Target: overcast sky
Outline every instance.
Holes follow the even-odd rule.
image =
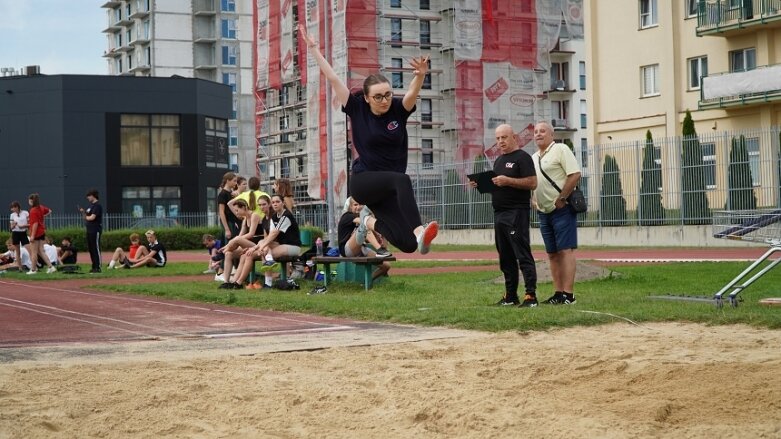
[[[106,1],[90,0],[0,0],[0,67],[13,67],[17,69],[30,65],[40,65],[42,74],[107,74],[106,60],[101,57],[107,45],[105,34],[100,32],[107,26],[106,9],[99,7]]]

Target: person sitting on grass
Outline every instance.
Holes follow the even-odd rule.
[[[46,236],[43,246],[44,252],[52,265],[60,265],[60,261],[58,255],[58,248],[53,244],[53,240],[50,236]],[[42,268],[42,265],[38,267],[38,268]]]
[[[136,254],[137,258],[137,262],[131,264],[125,263],[124,268],[154,267],[160,268],[165,266],[167,262],[167,256],[165,247],[159,242],[154,231],[149,229],[145,234],[148,242],[145,246],[141,246]]]
[[[203,274],[216,274],[215,278],[222,274],[222,266],[224,258],[224,254],[219,251],[222,246],[221,240],[217,239],[211,234],[204,234],[202,238],[202,243],[206,248],[209,255],[209,260],[207,270],[203,271]]]
[[[339,254],[344,257],[358,257],[362,256],[373,257],[388,257],[392,256],[388,250],[382,247],[377,235],[373,232],[366,233],[366,229],[359,229],[360,217],[360,213],[364,206],[349,197],[346,204],[347,209],[340,219],[338,226]],[[378,266],[373,275],[373,280],[388,273],[390,266],[388,262],[384,262]]]
[[[274,259],[282,257],[292,257],[299,256],[301,249],[300,233],[298,225],[292,214],[285,206],[282,196],[275,194],[271,199],[272,213],[269,224],[269,234],[256,245],[245,250],[242,258],[248,258],[243,265],[232,285],[223,287],[224,288],[240,289],[244,288],[243,283],[248,276],[254,264],[251,262],[257,259],[265,260],[261,270],[265,276],[265,285],[270,287],[273,279],[272,274],[278,266]]]
[[[140,237],[137,233],[133,233],[129,236],[130,244],[128,251],[126,252],[120,247],[116,248],[111,260],[108,265],[108,269],[116,268],[120,268],[123,266],[128,266],[138,262],[136,258],[138,250],[141,246]]]
[[[225,282],[219,288],[228,288],[224,285],[230,284],[230,277],[233,272],[234,256],[240,256],[244,249],[250,248],[260,242],[263,236],[263,230],[259,225],[261,221],[261,216],[253,210],[250,209],[246,201],[239,199],[233,204],[234,214],[242,220],[240,234],[231,239],[220,251],[225,255],[223,275]]]
[[[9,238],[6,242],[6,244],[8,251],[0,256],[0,260],[3,260],[2,265],[0,265],[0,270],[5,271],[28,271],[32,264],[29,252],[25,247],[20,244],[14,244],[12,239]],[[20,259],[18,262],[16,259],[16,255],[18,251]]]
[[[62,264],[77,264],[77,251],[76,247],[72,243],[72,239],[67,236],[62,238],[61,245],[58,250],[58,257]]]

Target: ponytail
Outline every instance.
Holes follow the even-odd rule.
[[[256,194],[254,190],[250,190],[249,199],[249,208],[251,211],[255,211],[257,206],[256,199]]]

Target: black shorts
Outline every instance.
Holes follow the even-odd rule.
[[[46,239],[46,235],[44,234],[34,238],[33,241],[45,241]]]
[[[26,232],[22,231],[12,231],[12,243],[15,245],[27,245],[29,244],[29,240],[27,235]]]

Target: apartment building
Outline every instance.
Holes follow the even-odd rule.
[[[233,91],[232,115],[228,125],[229,168],[243,175],[256,175],[255,104],[253,78],[253,3],[248,1],[226,0],[117,0],[104,2],[101,7],[106,9],[107,24],[105,30],[107,46],[104,56],[107,61],[109,74],[118,75],[167,77],[176,76],[209,80],[230,86]]]
[[[429,179],[441,182],[442,165],[471,160],[483,154],[492,160],[496,155],[494,128],[500,123],[510,123],[521,135],[523,144],[532,143],[531,132],[535,120],[551,120],[558,140],[572,142],[577,152],[586,142],[585,60],[580,1],[488,1],[400,0],[307,2],[302,1],[258,2],[258,102],[259,138],[258,161],[262,179],[291,178],[300,205],[319,204],[328,190],[322,177],[329,169],[335,177],[334,196],[346,196],[345,186],[352,152],[346,116],[334,105],[318,69],[306,55],[306,49],[294,30],[300,21],[305,22],[310,34],[317,35],[322,51],[351,90],[359,92],[364,77],[377,71],[389,79],[397,96],[402,96],[414,75],[408,61],[412,57],[429,56],[430,64],[415,111],[408,124],[410,150],[408,172],[419,181]],[[332,151],[333,162],[326,164],[325,149]]]
[[[778,187],[778,137],[768,134],[781,124],[781,0],[613,0],[605,1],[587,0],[585,10],[587,75],[590,79],[587,104],[588,145],[643,141],[648,130],[655,139],[668,139],[682,134],[682,124],[686,111],[690,110],[702,145],[704,169],[711,207],[724,206],[726,190],[719,195],[714,189],[726,189],[731,137],[745,135],[755,187]],[[669,140],[665,145],[657,146],[656,161],[678,169],[681,156],[680,144]],[[773,205],[777,198],[773,191],[761,194],[757,188],[759,205]],[[668,197],[665,202],[675,207],[675,198]],[[670,174],[671,185],[678,178]],[[637,191],[631,186],[624,191]]]

